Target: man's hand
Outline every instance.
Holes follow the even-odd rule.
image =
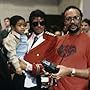
[[[22,70],[25,70],[27,66],[27,64],[23,61],[22,60],[18,63],[20,63],[20,66]]]
[[[65,66],[61,65],[57,65],[57,68],[59,68],[59,72],[56,74],[52,74],[53,77],[57,79],[61,79],[60,78],[71,74],[72,69],[69,68]]]
[[[19,68],[16,68],[16,72],[17,74],[22,75],[22,70],[19,66]]]

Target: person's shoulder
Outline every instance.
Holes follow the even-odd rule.
[[[52,33],[47,31],[45,31],[45,34],[48,36],[52,37],[56,37],[57,36]]]
[[[84,38],[89,39],[90,39],[90,35],[86,33],[81,33]]]
[[[20,36],[19,36],[12,30],[5,39],[8,40],[14,41],[12,40],[16,41],[14,40],[19,40]]]
[[[45,40],[52,42],[52,41],[56,42],[57,40],[57,38],[53,33],[49,32],[46,31],[43,36]]]
[[[1,32],[0,30],[0,35],[2,38],[2,39],[7,37],[9,33],[7,32],[9,31],[3,30]]]
[[[80,39],[82,43],[83,42],[85,43],[83,44],[87,44],[90,45],[90,35],[89,35],[85,33],[80,33],[82,34]]]

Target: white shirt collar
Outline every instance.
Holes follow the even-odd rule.
[[[36,36],[39,38],[42,36],[43,36],[44,32],[43,32],[38,35],[37,35],[33,32],[33,37],[37,37]]]

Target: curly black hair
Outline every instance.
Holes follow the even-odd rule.
[[[25,20],[22,16],[16,15],[14,17],[13,15],[10,19],[10,26],[11,24],[14,28],[16,24],[19,20],[24,20],[25,22]]]

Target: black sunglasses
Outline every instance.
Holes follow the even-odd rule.
[[[41,21],[43,22],[32,22],[32,24],[34,27],[38,26],[39,23],[40,25],[43,26],[45,25],[45,21]]]

